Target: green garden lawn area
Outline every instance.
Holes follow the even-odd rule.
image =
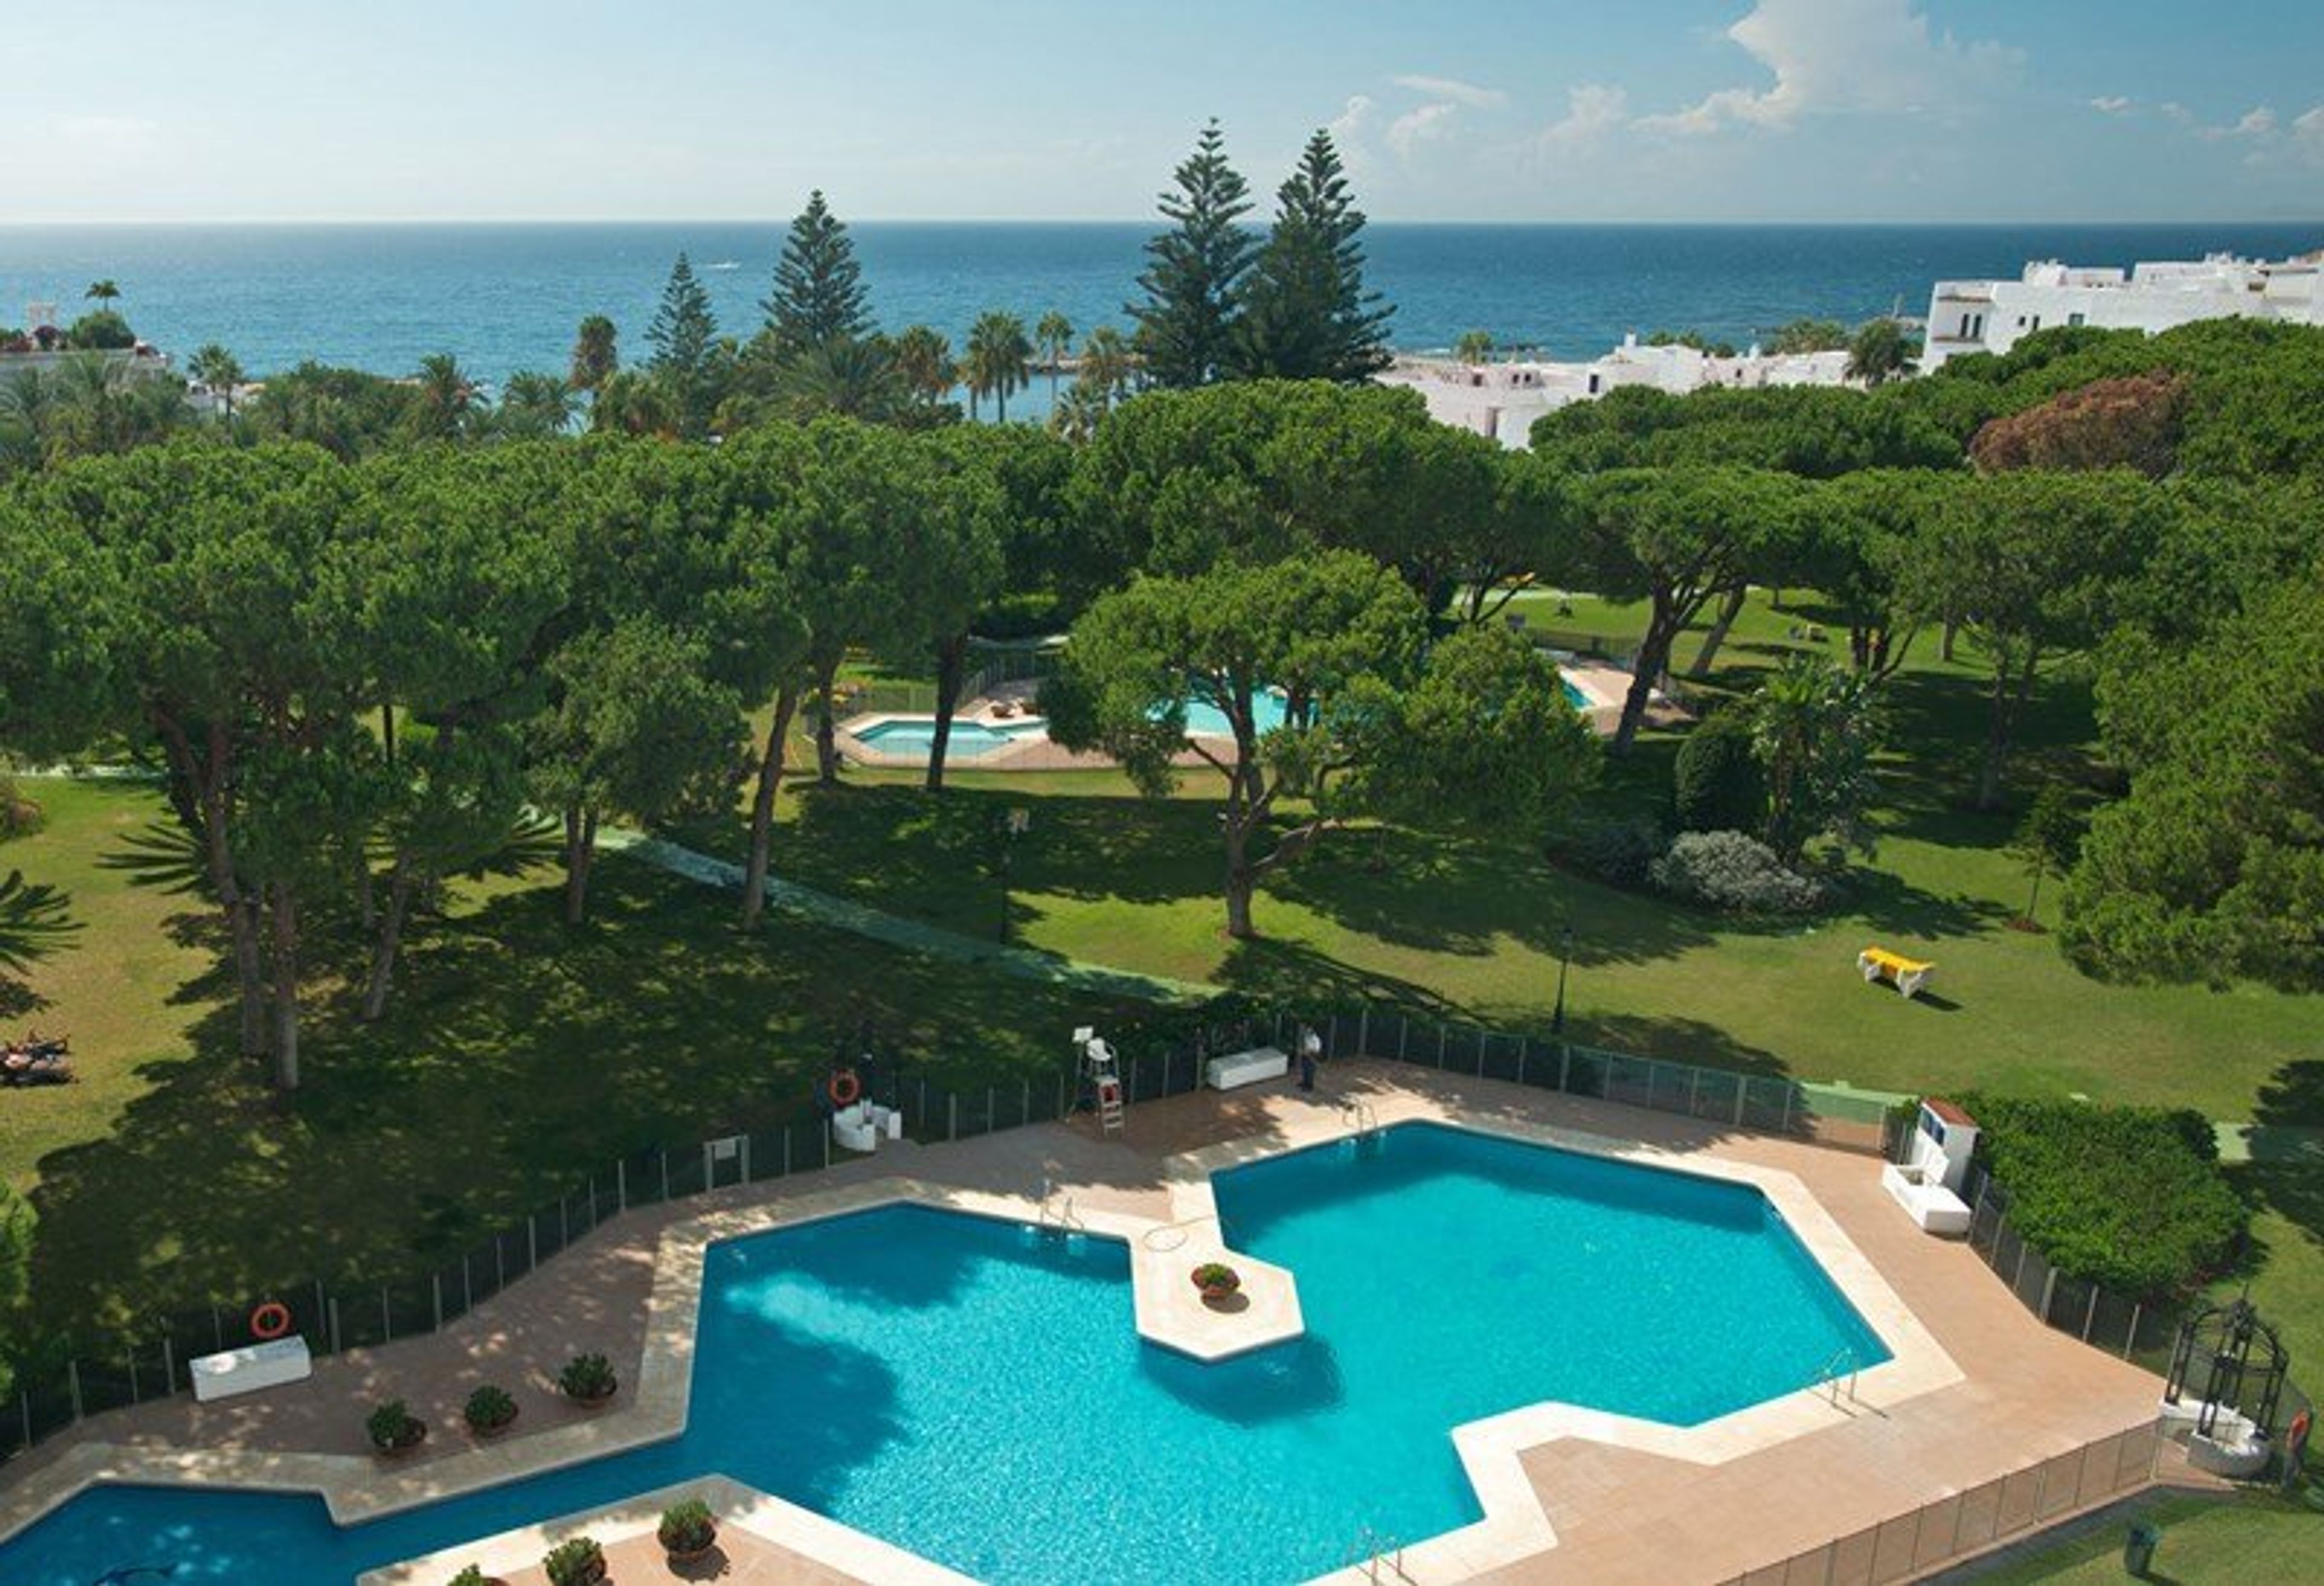
[[[1028,982],[994,996],[986,974],[771,918],[755,938],[738,934],[731,899],[614,856],[599,867],[589,925],[567,934],[554,871],[471,888],[414,943],[388,1020],[361,1027],[332,999],[310,1019],[304,1048],[306,1084],[288,1111],[276,1107],[257,1074],[235,1055],[207,906],[135,885],[102,860],[163,813],[148,789],[43,781],[25,783],[48,811],[46,830],[0,849],[0,862],[69,888],[87,928],[77,945],[33,972],[41,1026],[71,1031],[78,1083],[0,1092],[0,1173],[32,1198],[41,1218],[33,1265],[35,1321],[49,1326],[122,1326],[136,1314],[212,1296],[239,1300],[291,1280],[412,1272],[562,1193],[622,1152],[779,1123],[801,1109],[844,1036],[868,1017],[886,1050],[904,1049],[934,1077],[969,1080],[1055,1065],[1073,1024],[1111,1010]]]
[[[2324,1579],[2324,1513],[2296,1499],[2250,1497],[2230,1501],[2183,1496],[2159,1498],[2138,1511],[2163,1530],[2148,1581],[2202,1586],[2230,1582],[2287,1582]],[[2109,1520],[2047,1547],[1974,1575],[1981,1586],[2112,1586],[2127,1579],[2121,1564],[2127,1522]]]
[[[2324,1002],[2255,988],[2110,987],[2065,964],[2052,936],[2008,927],[2027,899],[2023,865],[2006,852],[2016,816],[1961,808],[1983,725],[1981,673],[1969,646],[1949,666],[1930,633],[1891,687],[1893,723],[1876,858],[1858,869],[1842,908],[1808,921],[1740,922],[1582,880],[1547,862],[1538,834],[1513,833],[1499,841],[1347,832],[1265,886],[1256,907],[1261,943],[1225,939],[1208,774],[1188,777],[1173,800],[1141,800],[1119,774],[949,772],[946,796],[920,793],[916,773],[851,770],[838,789],[796,782],[785,797],[774,863],[789,878],[973,934],[998,935],[1004,908],[999,835],[1010,806],[1032,809],[1032,828],[1008,856],[1007,913],[1014,939],[1060,954],[1293,998],[1367,990],[1484,1021],[1542,1028],[1555,999],[1562,928],[1574,929],[1568,1022],[1579,1038],[1637,1052],[1904,1091],[1991,1088],[2192,1106],[2219,1119],[2253,1117],[2260,1088],[2324,1050]],[[2069,676],[2045,684],[2026,725],[2017,777],[2082,770],[2091,726],[2087,686]],[[1789,649],[1791,628],[1818,619],[1811,597],[1778,612],[1757,591],[1704,694],[1738,690]],[[1649,810],[1666,798],[1674,736],[1647,734],[1592,799],[1597,816]],[[1857,977],[1855,953],[1873,941],[1940,964],[1933,994],[1910,1003]],[[1642,610],[1575,595],[1573,617],[1540,616],[1536,624],[1634,635]],[[2284,1120],[2324,1123],[2324,1100],[2310,1090]],[[735,852],[738,834],[695,832],[692,840]],[[2044,923],[2056,924],[2054,880],[2039,906]],[[1517,609],[1551,610],[1546,594],[1521,596]]]

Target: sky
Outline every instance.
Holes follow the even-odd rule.
[[[1222,121],[1236,163],[1264,198],[1318,125],[1333,131],[1368,212],[1379,220],[2306,220],[2324,216],[2324,4],[2296,0],[2200,8],[2178,0],[118,0],[88,11],[0,1],[0,221],[480,219],[782,219],[817,185],[847,218],[1122,219],[1144,217],[1206,117]]]

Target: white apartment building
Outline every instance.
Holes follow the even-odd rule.
[[[1513,449],[1527,446],[1532,422],[1545,413],[1623,386],[1645,385],[1679,395],[1712,386],[1740,388],[1804,384],[1835,386],[1844,383],[1848,355],[1845,351],[1771,355],[1754,346],[1739,356],[1718,357],[1687,346],[1642,346],[1633,334],[1609,354],[1588,363],[1498,362],[1474,365],[1440,359],[1402,358],[1377,378],[1380,383],[1419,391],[1432,418],[1496,439]]]
[[[1956,281],[1937,282],[1932,291],[1920,368],[1924,373],[1963,353],[2007,352],[2020,338],[2044,328],[2072,325],[2157,332],[2201,319],[2235,316],[2263,318],[2300,324],[2324,325],[2324,295],[2318,283],[2324,251],[2278,262],[2255,262],[2217,254],[2199,262],[2147,262],[2122,269],[2071,266],[2054,261],[2028,263],[2018,281]]]

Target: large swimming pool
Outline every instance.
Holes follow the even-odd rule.
[[[1362,1529],[1414,1541],[1480,1517],[1448,1434],[1459,1424],[1549,1398],[1685,1425],[1803,1388],[1840,1349],[1869,1365],[1888,1355],[1763,1196],[1751,1187],[1425,1125],[1406,1125],[1368,1141],[1302,1151],[1221,1175],[1215,1192],[1231,1241],[1296,1272],[1309,1332],[1305,1339],[1208,1367],[1136,1337],[1126,1248],[1089,1237],[1065,1244],[1017,1225],[907,1206],[857,1213],[719,1245],[708,1254],[691,1425],[675,1442],[355,1528],[334,1528],[318,1499],[160,1489],[97,1489],[0,1549],[0,1578],[14,1586],[82,1586],[124,1566],[176,1564],[173,1585],[337,1586],[367,1568],[719,1471],[982,1579],[1006,1582],[1292,1581],[1337,1567]]]

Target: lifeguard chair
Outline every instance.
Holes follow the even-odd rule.
[[[1858,968],[1867,982],[1875,982],[1885,978],[1892,982],[1902,996],[1910,1000],[1932,978],[1936,965],[1932,962],[1914,961],[1878,945],[1867,945],[1858,955]]]
[[[1093,1027],[1077,1027],[1073,1036],[1079,1056],[1082,1086],[1099,1116],[1102,1134],[1111,1135],[1124,1131],[1125,1096],[1116,1056],[1110,1045],[1096,1034]]]

